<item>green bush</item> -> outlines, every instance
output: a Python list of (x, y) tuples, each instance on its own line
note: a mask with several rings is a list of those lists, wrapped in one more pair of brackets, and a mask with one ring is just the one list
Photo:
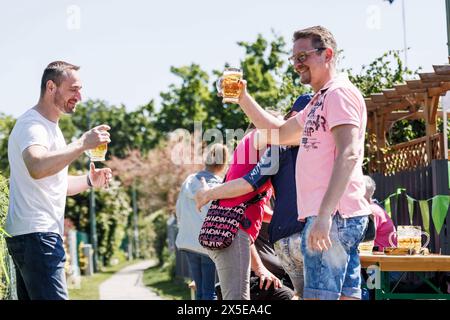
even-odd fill
[[(130, 199), (126, 190), (118, 180), (112, 180), (108, 189), (96, 189), (95, 194), (96, 226), (99, 263), (104, 266), (108, 266), (111, 260), (120, 250), (121, 245), (126, 235), (127, 224), (128, 218), (132, 211), (130, 204)], [(67, 199), (66, 215), (74, 224), (77, 230), (90, 233), (89, 216), (89, 195), (88, 191)]]
[(6, 265), (7, 250), (4, 238), (6, 234), (3, 228), (8, 208), (8, 199), (9, 195), (8, 186), (7, 180), (0, 174), (0, 300), (4, 298), (8, 290), (9, 281), (7, 268)]
[[(147, 259), (151, 259), (156, 258), (156, 251), (153, 245), (157, 236), (156, 231), (152, 222), (153, 218), (152, 216), (146, 216), (144, 217), (140, 216), (138, 224), (139, 234), (139, 248), (140, 258)], [(132, 239), (132, 232), (130, 232), (130, 239)]]
[(168, 216), (164, 209), (161, 209), (150, 215), (150, 223), (153, 227), (154, 233), (154, 237), (150, 243), (150, 247), (154, 248), (157, 259), (158, 259), (159, 265), (163, 265), (165, 260), (164, 253), (164, 248), (167, 247), (167, 224)]

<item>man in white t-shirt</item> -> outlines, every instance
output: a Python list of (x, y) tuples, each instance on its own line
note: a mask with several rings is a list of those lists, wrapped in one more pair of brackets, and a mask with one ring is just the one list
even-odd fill
[(96, 169), (92, 162), (88, 175), (76, 176), (68, 176), (68, 166), (85, 151), (110, 142), (109, 126), (103, 124), (84, 133), (80, 138), (67, 146), (58, 124), (61, 115), (73, 113), (81, 97), (80, 93), (82, 86), (78, 73), (79, 67), (62, 61), (49, 63), (42, 76), (39, 103), (19, 117), (11, 133), (8, 143), (8, 155), (11, 172), (10, 179), (10, 200), (6, 226), (6, 230), (12, 237), (5, 239), (16, 268), (18, 298), (22, 300), (34, 299), (45, 300), (68, 299), (64, 269), (65, 255), (62, 242), (66, 196), (80, 193), (91, 187), (106, 187), (112, 177), (111, 168)]

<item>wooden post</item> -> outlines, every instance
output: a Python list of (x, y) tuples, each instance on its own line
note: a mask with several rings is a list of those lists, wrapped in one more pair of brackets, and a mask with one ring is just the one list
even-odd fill
[(378, 172), (383, 173), (384, 173), (385, 169), (384, 158), (381, 148), (385, 148), (386, 147), (385, 126), (385, 118), (383, 114), (376, 112), (375, 117), (375, 126), (377, 141), (377, 156), (376, 158), (378, 163), (377, 164)]
[(432, 153), (431, 136), (437, 132), (436, 120), (437, 114), (437, 108), (439, 100), (439, 96), (434, 96), (430, 97), (426, 94), (424, 98), (424, 112), (426, 128), (426, 144), (427, 164), (431, 164), (432, 157)]
[[(432, 178), (433, 196), (438, 195), (449, 195), (448, 169), (448, 161), (444, 159), (445, 160), (433, 160), (431, 164), (432, 166)], [(450, 233), (448, 232), (450, 225), (450, 215), (447, 213), (446, 219), (438, 237), (436, 230), (435, 232), (436, 240), (439, 241), (438, 245), (442, 250), (442, 254), (450, 254)]]

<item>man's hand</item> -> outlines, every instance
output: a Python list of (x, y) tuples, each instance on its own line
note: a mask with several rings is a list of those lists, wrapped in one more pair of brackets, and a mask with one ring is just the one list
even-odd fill
[(112, 171), (110, 168), (106, 168), (96, 169), (94, 164), (95, 163), (91, 162), (90, 167), (89, 177), (93, 187), (100, 188), (102, 187), (107, 188), (112, 177)]
[(84, 133), (80, 139), (82, 146), (84, 150), (93, 149), (102, 144), (111, 142), (110, 141), (110, 135), (108, 131), (111, 128), (107, 125), (99, 125)]
[(194, 197), (196, 203), (196, 207), (199, 212), (200, 212), (202, 207), (210, 201), (207, 196), (207, 192), (210, 188), (206, 182), (206, 181), (202, 176), (201, 181), (202, 187), (197, 192)]
[(311, 229), (308, 239), (308, 247), (312, 250), (321, 251), (325, 251), (332, 247), (331, 241), (329, 236), (332, 222), (332, 216), (318, 216), (315, 220)]
[(266, 281), (265, 290), (268, 290), (273, 283), (275, 289), (280, 288), (281, 288), (282, 284), (281, 281), (266, 268), (262, 266), (254, 271), (255, 273), (259, 278), (260, 279), (259, 288), (262, 289), (264, 285), (264, 281), (265, 283)]
[(243, 79), (242, 79), (240, 80), (239, 81), (239, 85), (240, 91), (239, 102), (241, 101), (244, 96), (248, 96), (247, 85), (247, 81)]

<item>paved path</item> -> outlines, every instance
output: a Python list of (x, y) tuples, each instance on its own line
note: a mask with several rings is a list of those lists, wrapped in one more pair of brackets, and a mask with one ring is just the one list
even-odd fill
[(151, 260), (147, 260), (124, 268), (102, 283), (99, 288), (100, 294), (100, 300), (162, 300), (162, 298), (145, 286), (142, 280), (144, 270), (155, 265), (155, 261)]

